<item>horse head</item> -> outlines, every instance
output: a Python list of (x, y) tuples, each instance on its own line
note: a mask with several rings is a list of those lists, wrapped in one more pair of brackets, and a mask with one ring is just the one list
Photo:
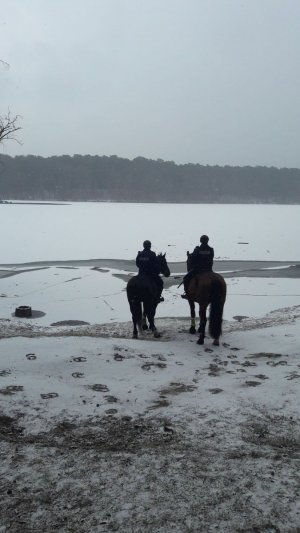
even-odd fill
[(166, 257), (166, 253), (162, 254), (161, 252), (157, 257), (157, 262), (159, 270), (159, 273), (162, 273), (165, 277), (169, 277), (170, 275), (170, 270), (167, 263)]

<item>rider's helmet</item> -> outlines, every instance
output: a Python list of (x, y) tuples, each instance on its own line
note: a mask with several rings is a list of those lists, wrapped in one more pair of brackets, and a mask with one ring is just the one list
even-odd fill
[(207, 244), (209, 240), (209, 237), (206, 235), (202, 235), (200, 238), (200, 242), (203, 244)]
[(149, 250), (151, 249), (151, 242), (149, 240), (145, 240), (143, 243), (143, 245), (144, 249)]

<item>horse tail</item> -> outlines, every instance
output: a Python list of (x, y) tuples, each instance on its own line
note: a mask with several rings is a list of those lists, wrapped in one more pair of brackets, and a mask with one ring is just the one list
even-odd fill
[(209, 330), (210, 336), (214, 339), (218, 339), (222, 333), (222, 329), (223, 311), (225, 301), (226, 291), (226, 286), (224, 284), (222, 279), (215, 279), (212, 281), (211, 294), (211, 300), (209, 320)]

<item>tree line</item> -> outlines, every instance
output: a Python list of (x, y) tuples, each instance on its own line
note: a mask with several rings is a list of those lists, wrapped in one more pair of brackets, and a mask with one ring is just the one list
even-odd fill
[(3, 154), (0, 158), (0, 197), (2, 201), (11, 199), (20, 200), (97, 201), (136, 202), (215, 203), (255, 203), (300, 204), (300, 169), (268, 167), (211, 166), (196, 164), (176, 164), (172, 161), (154, 160), (138, 157), (132, 160), (114, 156), (69, 155), (47, 157), (47, 158), (32, 155), (11, 157)]

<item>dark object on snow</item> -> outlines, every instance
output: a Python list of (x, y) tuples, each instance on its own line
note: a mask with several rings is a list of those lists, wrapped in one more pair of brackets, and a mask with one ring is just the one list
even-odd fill
[(188, 302), (190, 307), (191, 321), (190, 333), (196, 333), (195, 322), (195, 303), (199, 303), (199, 309), (200, 323), (198, 331), (200, 335), (197, 344), (204, 345), (206, 322), (207, 324), (206, 311), (210, 303), (209, 326), (209, 332), (215, 346), (219, 346), (219, 338), (222, 333), (222, 324), (223, 310), (226, 298), (226, 283), (224, 279), (221, 275), (211, 271), (204, 272), (200, 272), (190, 281), (186, 291)]
[(133, 338), (138, 338), (138, 331), (146, 330), (148, 329), (147, 318), (148, 320), (150, 329), (156, 338), (160, 336), (155, 326), (154, 321), (157, 304), (163, 299), (160, 297), (162, 286), (163, 288), (163, 283), (158, 274), (161, 273), (166, 277), (170, 277), (170, 271), (166, 260), (165, 255), (160, 254), (155, 257), (155, 264), (157, 275), (162, 285), (161, 289), (153, 278), (153, 277), (144, 273), (140, 273), (129, 280), (126, 288), (129, 305), (132, 316), (133, 326)]
[(18, 317), (31, 317), (32, 315), (32, 310), (30, 306), (28, 306), (22, 305), (24, 306), (20, 306), (15, 309), (15, 316)]

